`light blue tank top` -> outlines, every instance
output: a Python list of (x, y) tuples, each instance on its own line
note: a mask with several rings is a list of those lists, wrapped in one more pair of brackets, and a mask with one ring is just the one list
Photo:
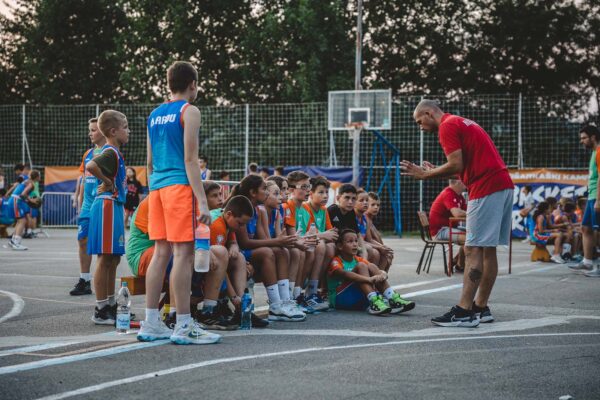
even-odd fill
[(152, 153), (152, 173), (149, 178), (149, 190), (156, 190), (161, 188), (178, 184), (189, 184), (186, 172), (184, 160), (184, 131), (182, 118), (182, 113), (189, 104), (184, 99), (163, 104), (151, 112), (147, 125)]
[(89, 161), (91, 161), (93, 157), (101, 153), (102, 149), (93, 148), (88, 150), (84, 158), (84, 170), (83, 193), (83, 199), (81, 207), (81, 212), (89, 211), (96, 196), (97, 187), (101, 182), (95, 176), (88, 172), (85, 167)]

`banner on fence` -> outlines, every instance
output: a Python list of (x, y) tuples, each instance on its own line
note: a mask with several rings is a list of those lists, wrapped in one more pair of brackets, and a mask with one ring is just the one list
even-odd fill
[[(44, 182), (44, 190), (47, 192), (75, 192), (77, 179), (81, 176), (81, 174), (78, 167), (52, 166), (54, 167), (45, 167)], [(147, 186), (146, 168), (141, 166), (133, 166), (136, 172), (137, 178), (144, 187)]]
[(549, 197), (554, 197), (558, 199), (566, 197), (576, 200), (578, 197), (587, 195), (587, 187), (588, 171), (564, 171), (549, 169), (523, 169), (521, 170), (509, 170), (510, 174), (515, 186), (513, 201), (513, 236), (524, 238), (526, 235), (524, 225), (524, 218), (519, 215), (519, 211), (523, 208), (525, 196), (521, 190), (523, 186), (527, 185), (531, 186), (533, 198), (536, 204), (544, 200)]

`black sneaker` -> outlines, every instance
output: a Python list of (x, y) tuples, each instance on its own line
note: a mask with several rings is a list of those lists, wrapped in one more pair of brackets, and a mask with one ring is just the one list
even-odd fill
[(479, 307), (473, 302), (472, 310), (479, 319), (481, 323), (490, 323), (494, 321), (494, 319), (488, 306), (483, 307)]
[(218, 300), (216, 308), (217, 312), (221, 315), (226, 318), (231, 318), (234, 314), (229, 306), (228, 302), (229, 302), (227, 298), (223, 298), (223, 299)]
[(71, 296), (75, 296), (86, 295), (92, 294), (91, 286), (91, 282), (90, 281), (86, 281), (82, 278), (80, 278), (76, 285), (74, 287), (69, 293)]
[(107, 305), (100, 309), (99, 311), (98, 307), (95, 307), (94, 314), (91, 319), (97, 325), (115, 325), (115, 319), (112, 313), (111, 306)]
[(206, 313), (200, 310), (197, 314), (197, 320), (201, 325), (204, 329), (213, 330), (236, 330), (239, 326), (229, 320), (225, 318), (221, 315), (215, 310), (211, 313)]
[(436, 325), (446, 327), (477, 327), (480, 322), (476, 317), (475, 313), (470, 310), (466, 310), (457, 305), (452, 307), (450, 311), (443, 315), (432, 319), (431, 322)]
[(176, 313), (172, 313), (172, 314), (167, 313), (163, 321), (166, 326), (170, 329), (174, 329), (174, 328), (176, 324)]
[[(269, 327), (270, 323), (267, 319), (263, 319), (259, 317), (254, 313), (251, 313), (251, 324), (252, 328), (264, 328)], [(238, 328), (241, 323), (241, 313), (236, 310), (232, 317), (230, 321), (232, 324), (236, 324)]]

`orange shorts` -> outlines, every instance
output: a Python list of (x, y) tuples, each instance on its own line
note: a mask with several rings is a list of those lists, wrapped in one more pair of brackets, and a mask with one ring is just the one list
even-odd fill
[(166, 240), (169, 242), (190, 242), (194, 240), (195, 217), (200, 215), (197, 201), (194, 196), (191, 186), (178, 184), (151, 191), (149, 195), (149, 219), (148, 226), (149, 236), (151, 240)]
[(152, 259), (154, 252), (155, 246), (152, 246), (144, 251), (141, 256), (139, 260), (138, 267), (138, 272), (137, 276), (146, 276), (147, 271), (150, 263)]

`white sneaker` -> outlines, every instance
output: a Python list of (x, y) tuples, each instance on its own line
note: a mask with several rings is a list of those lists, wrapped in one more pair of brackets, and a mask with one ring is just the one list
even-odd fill
[(564, 264), (567, 262), (559, 255), (552, 255), (550, 259), (553, 262), (559, 264)]
[(277, 303), (273, 303), (269, 305), (269, 312), (268, 319), (271, 321), (278, 321), (297, 322), (304, 321), (307, 315), (296, 307), (291, 305), (291, 302), (279, 302)]
[(13, 250), (18, 251), (23, 251), (28, 250), (28, 247), (25, 246), (19, 243), (15, 243), (12, 239), (10, 240), (9, 241), (9, 245)]
[(181, 325), (177, 324), (170, 338), (172, 343), (183, 345), (194, 344), (211, 344), (219, 342), (221, 339), (221, 335), (203, 330), (197, 322), (193, 319), (188, 323)]
[(138, 341), (147, 342), (157, 340), (169, 339), (172, 335), (173, 331), (166, 326), (162, 321), (158, 320), (153, 322), (147, 321), (141, 321), (141, 326), (137, 336)]
[(527, 237), (521, 241), (523, 242), (521, 243), (528, 244), (529, 244), (530, 240), (530, 239), (531, 238)]
[(596, 266), (593, 270), (585, 273), (584, 275), (588, 277), (600, 277), (600, 266)]
[(569, 266), (570, 269), (578, 273), (583, 273), (594, 270), (594, 266), (589, 264), (585, 264), (583, 261), (578, 264)]

